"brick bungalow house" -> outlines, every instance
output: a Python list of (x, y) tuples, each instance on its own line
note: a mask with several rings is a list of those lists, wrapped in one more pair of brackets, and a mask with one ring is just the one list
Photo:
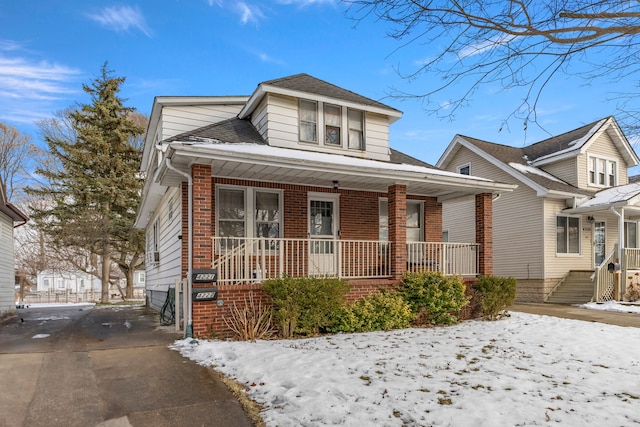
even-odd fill
[[(443, 171), (389, 147), (389, 126), (401, 117), (401, 111), (303, 73), (260, 83), (250, 96), (158, 97), (154, 100), (141, 166), (146, 179), (136, 225), (147, 230), (146, 289), (149, 304), (159, 310), (175, 280), (187, 279), (189, 288), (212, 287), (213, 283), (193, 283), (192, 273), (205, 268), (217, 270), (217, 301), (188, 301), (186, 334), (201, 336), (224, 332), (223, 316), (250, 291), (260, 294), (262, 280), (273, 277), (321, 275), (345, 278), (351, 285), (351, 300), (399, 282), (405, 271), (427, 269), (472, 277), (492, 272), (492, 199), (499, 194), (512, 191), (516, 187), (487, 179)], [(475, 198), (475, 208), (467, 213), (475, 217), (476, 231), (474, 243), (442, 243), (442, 201), (471, 196)]]

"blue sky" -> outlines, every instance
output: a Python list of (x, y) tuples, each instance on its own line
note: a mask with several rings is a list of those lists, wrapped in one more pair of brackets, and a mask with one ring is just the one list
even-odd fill
[[(456, 133), (514, 146), (520, 146), (548, 137), (547, 132), (530, 125), (525, 133), (521, 122), (511, 121), (508, 130), (499, 131), (502, 121), (519, 103), (520, 93), (500, 91), (498, 87), (484, 86), (473, 98), (470, 106), (457, 114), (454, 121), (442, 120), (426, 114), (418, 100), (400, 100), (387, 97), (391, 86), (419, 93), (430, 79), (439, 79), (435, 74), (408, 83), (398, 76), (393, 67), (410, 70), (433, 53), (431, 46), (414, 43), (405, 47), (387, 36), (387, 24), (370, 19), (357, 25), (345, 15), (346, 7), (336, 0), (231, 1), (227, 0), (159, 0), (135, 3), (103, 1), (0, 0), (0, 120), (30, 134), (37, 143), (40, 139), (34, 121), (52, 116), (54, 112), (75, 104), (90, 102), (80, 87), (97, 76), (102, 64), (107, 61), (116, 74), (127, 79), (122, 91), (127, 104), (146, 114), (150, 113), (154, 96), (185, 95), (250, 95), (259, 82), (299, 73), (306, 73), (387, 104), (404, 112), (404, 117), (391, 126), (392, 147), (434, 164)], [(559, 77), (548, 89), (538, 110), (540, 123), (551, 133), (562, 133), (615, 113), (615, 104), (606, 102), (610, 90), (606, 85), (585, 87), (579, 82)], [(447, 103), (447, 93), (441, 93), (441, 104)]]

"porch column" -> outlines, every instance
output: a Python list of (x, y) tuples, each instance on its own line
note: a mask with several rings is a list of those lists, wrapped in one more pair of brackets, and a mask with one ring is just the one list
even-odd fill
[(475, 195), (475, 214), (476, 236), (476, 243), (480, 244), (478, 258), (478, 275), (492, 275), (493, 258), (492, 254), (493, 250), (492, 219), (492, 193), (483, 193)]
[(207, 269), (212, 267), (212, 238), (213, 234), (212, 211), (212, 188), (211, 165), (206, 165), (196, 164), (192, 166), (193, 192), (193, 249), (192, 260), (194, 269)]
[(406, 240), (406, 185), (395, 184), (388, 187), (388, 237), (391, 244), (390, 251), (391, 260), (390, 273), (393, 280), (401, 280), (406, 270), (407, 255)]

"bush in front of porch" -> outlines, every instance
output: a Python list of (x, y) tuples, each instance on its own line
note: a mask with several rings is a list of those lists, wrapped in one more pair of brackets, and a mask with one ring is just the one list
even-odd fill
[(492, 276), (480, 276), (474, 287), (480, 294), (481, 315), (486, 319), (493, 320), (499, 319), (505, 315), (507, 307), (513, 304), (516, 296), (516, 280), (513, 278), (508, 278)]
[(344, 280), (335, 278), (301, 277), (291, 277), (285, 276), (281, 278), (266, 280), (263, 284), (263, 289), (272, 301), (274, 318), (277, 327), (282, 337), (291, 338), (294, 334), (313, 335), (326, 331), (331, 325), (338, 312), (345, 303), (346, 295), (349, 291), (349, 286)]
[(379, 293), (372, 294), (360, 299), (349, 305), (343, 307), (338, 313), (335, 319), (334, 325), (330, 328), (331, 332), (343, 332), (347, 333), (356, 332), (365, 332), (406, 328), (409, 327), (415, 316), (410, 306), (404, 299), (401, 294), (396, 291), (383, 290)]
[(458, 323), (458, 314), (469, 302), (471, 298), (465, 294), (466, 288), (462, 280), (456, 276), (446, 276), (441, 273), (425, 271), (417, 273), (409, 272), (404, 275), (400, 292), (405, 300), (410, 304), (412, 311), (416, 314), (418, 323), (437, 325)]

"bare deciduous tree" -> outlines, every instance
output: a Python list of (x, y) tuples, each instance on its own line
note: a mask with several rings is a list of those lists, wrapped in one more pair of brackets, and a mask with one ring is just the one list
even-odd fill
[[(586, 85), (595, 81), (613, 83), (623, 78), (628, 78), (640, 71), (640, 59), (638, 55), (638, 35), (640, 31), (640, 2), (616, 0), (425, 0), (344, 0), (349, 6), (349, 15), (358, 21), (372, 17), (391, 24), (389, 36), (402, 42), (401, 46), (420, 43), (431, 55), (418, 66), (405, 72), (398, 67), (399, 74), (410, 81), (420, 78), (424, 88), (413, 93), (394, 90), (392, 96), (422, 99), (427, 111), (452, 118), (459, 108), (468, 104), (481, 86), (494, 84), (504, 90), (523, 89), (521, 104), (514, 106), (511, 116), (524, 120), (525, 124), (536, 121), (536, 107), (545, 88), (553, 77), (559, 74), (580, 78)], [(612, 98), (618, 98), (621, 115), (617, 117), (630, 129), (638, 129), (640, 107), (636, 103), (637, 94), (626, 88), (612, 91)], [(445, 102), (437, 97), (450, 97)]]
[(35, 146), (32, 144), (30, 136), (21, 133), (15, 128), (0, 122), (0, 183), (8, 200), (12, 200), (15, 192), (20, 190), (25, 183), (28, 177), (27, 168), (27, 164), (30, 158), (35, 151)]

